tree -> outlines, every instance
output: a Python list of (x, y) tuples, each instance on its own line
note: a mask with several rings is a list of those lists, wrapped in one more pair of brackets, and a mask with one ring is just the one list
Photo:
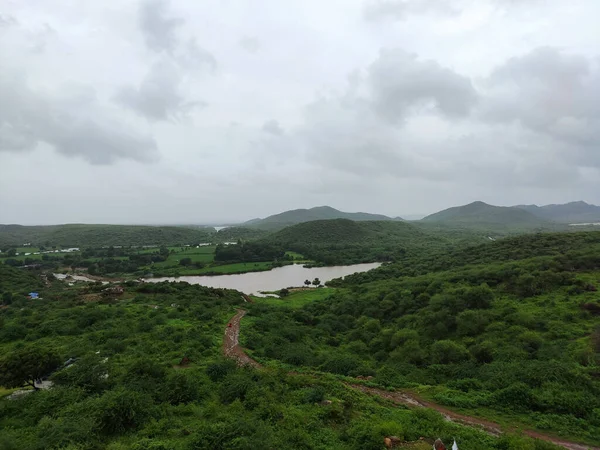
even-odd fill
[(16, 256), (16, 249), (12, 248), (11, 248), (6, 251), (6, 256), (11, 257)]
[(13, 295), (12, 292), (6, 291), (8, 292), (4, 292), (2, 296), (2, 303), (5, 305), (9, 305), (11, 304), (13, 299)]
[(58, 355), (51, 351), (38, 346), (28, 346), (16, 350), (10, 353), (0, 361), (0, 385), (10, 388), (18, 387), (26, 385), (32, 386), (36, 391), (35, 381), (50, 374), (59, 366), (60, 362)]
[(186, 258), (182, 258), (179, 262), (180, 265), (183, 266), (188, 266), (192, 264), (192, 262), (191, 258), (187, 257)]
[(308, 288), (311, 284), (310, 279), (309, 281), (308, 279), (304, 281), (304, 283)]
[(290, 292), (287, 288), (284, 288), (280, 290), (279, 295), (280, 297), (284, 297), (288, 296)]
[(320, 285), (321, 284), (321, 280), (320, 282), (319, 278), (315, 278), (312, 282), (312, 284), (316, 287)]

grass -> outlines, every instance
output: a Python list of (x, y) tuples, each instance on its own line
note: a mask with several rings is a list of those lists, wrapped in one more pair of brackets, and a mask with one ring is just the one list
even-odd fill
[(26, 389), (24, 388), (14, 388), (8, 389), (1, 386), (0, 387), (0, 398), (2, 398), (11, 394), (16, 391), (22, 389)]
[(213, 266), (205, 267), (201, 269), (191, 267), (187, 268), (182, 266), (172, 266), (160, 268), (160, 271), (158, 264), (155, 264), (150, 271), (154, 270), (156, 276), (183, 276), (225, 274), (237, 274), (250, 272), (267, 271), (272, 269), (272, 263), (268, 262), (258, 262), (256, 263), (239, 263)]
[(299, 308), (307, 304), (312, 302), (329, 298), (337, 289), (333, 288), (311, 288), (292, 292), (287, 296), (283, 298), (263, 297), (252, 297), (259, 304), (265, 304), (273, 306), (278, 306), (292, 308)]
[(302, 254), (292, 251), (287, 251), (286, 250), (285, 255), (291, 257), (295, 260), (304, 260), (305, 258)]
[[(184, 258), (190, 258), (193, 263), (201, 262), (202, 263), (209, 263), (213, 261), (216, 246), (206, 246), (198, 248), (190, 247), (181, 247), (172, 247), (168, 249), (175, 251), (171, 253), (166, 261), (155, 263), (152, 268), (161, 269), (179, 267), (179, 261)], [(198, 268), (194, 271), (197, 272)]]

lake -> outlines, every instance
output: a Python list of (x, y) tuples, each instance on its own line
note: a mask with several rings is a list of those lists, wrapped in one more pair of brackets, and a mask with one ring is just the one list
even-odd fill
[(262, 272), (252, 272), (240, 274), (209, 276), (198, 276), (162, 277), (143, 279), (147, 282), (178, 281), (183, 281), (193, 284), (199, 284), (208, 287), (234, 289), (247, 294), (257, 294), (262, 291), (273, 291), (292, 286), (303, 286), (304, 281), (319, 278), (322, 283), (354, 273), (365, 272), (378, 267), (382, 263), (367, 263), (353, 265), (324, 267), (306, 268), (299, 264), (285, 266)]

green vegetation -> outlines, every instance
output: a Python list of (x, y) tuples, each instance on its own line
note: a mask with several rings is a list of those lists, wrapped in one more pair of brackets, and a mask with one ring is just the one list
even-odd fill
[(554, 224), (523, 209), (515, 207), (500, 207), (491, 205), (481, 202), (475, 202), (464, 206), (454, 207), (432, 214), (422, 219), (422, 222), (442, 224), (448, 226), (471, 228), (477, 229), (482, 231), (495, 232), (538, 230), (543, 229), (549, 230), (559, 228), (559, 226)]
[[(385, 436), (392, 435), (415, 442), (421, 436), (439, 436), (448, 441), (454, 436), (467, 448), (520, 449), (523, 443), (540, 450), (554, 447), (514, 436), (498, 439), (469, 428), (446, 422), (441, 415), (431, 411), (398, 408), (355, 391), (334, 379), (287, 374), (276, 370), (237, 369), (231, 361), (221, 360), (220, 353), (223, 327), (243, 300), (237, 292), (176, 283), (142, 284), (128, 283), (120, 299), (98, 296), (103, 286), (94, 284), (70, 288), (56, 281), (43, 291), (44, 301), (20, 299), (0, 312), (0, 338), (1, 368), (18, 358), (24, 361), (35, 352), (59, 356), (45, 369), (59, 368), (49, 376), (55, 386), (12, 399), (0, 398), (0, 448), (25, 450), (60, 449), (171, 449), (176, 450), (250, 448), (380, 449)], [(19, 281), (9, 289), (19, 290)], [(28, 382), (28, 375), (23, 374), (22, 383)], [(10, 392), (3, 388), (0, 397)]]
[(373, 382), (384, 387), (417, 389), (436, 402), (476, 415), (498, 419), (506, 423), (519, 423), (563, 436), (594, 443), (600, 432), (600, 298), (597, 291), (600, 284), (600, 232), (593, 233), (528, 235), (457, 251), (444, 258), (442, 252), (412, 258), (412, 264), (398, 263), (332, 283), (338, 289), (321, 301), (314, 301), (295, 309), (280, 308), (288, 299), (260, 301), (251, 308), (251, 326), (242, 331), (245, 344), (261, 361), (276, 361), (288, 368), (310, 368), (347, 376), (374, 376)]
[(215, 234), (214, 229), (197, 229), (168, 226), (163, 227), (149, 226), (67, 224), (69, 225), (40, 226), (0, 225), (0, 248), (11, 246), (19, 246), (30, 242), (33, 246), (90, 247), (115, 246), (172, 245), (177, 243), (186, 244), (194, 244), (204, 242), (211, 242), (211, 237)]
[(306, 289), (296, 290), (283, 295), (279, 292), (281, 298), (269, 297), (253, 297), (257, 304), (264, 305), (279, 306), (293, 308), (298, 308), (318, 300), (325, 300), (332, 296), (335, 291), (333, 288), (323, 288), (319, 289), (312, 288)]
[[(348, 383), (361, 383), (385, 389), (409, 390), (430, 401), (470, 416), (492, 419), (509, 429), (528, 428), (580, 442), (596, 444), (600, 429), (600, 232), (534, 233), (491, 240), (482, 230), (491, 216), (497, 230), (536, 229), (525, 210), (477, 208), (470, 223), (445, 217), (439, 222), (323, 220), (301, 223), (267, 235), (261, 230), (231, 229), (228, 236), (247, 234), (235, 245), (187, 246), (170, 228), (204, 234), (209, 231), (170, 227), (95, 228), (91, 226), (66, 226), (54, 234), (57, 246), (86, 237), (79, 253), (43, 257), (32, 265), (16, 259), (17, 244), (11, 243), (0, 267), (0, 449), (210, 449), (291, 448), (381, 449), (384, 436), (395, 435), (406, 441), (405, 448), (419, 448), (418, 438), (458, 440), (460, 448), (551, 450), (555, 446), (508, 433), (500, 438), (448, 422), (431, 410), (399, 407), (351, 388)], [(228, 273), (263, 270), (306, 258), (319, 264), (388, 261), (376, 270), (332, 281), (323, 289), (319, 279), (304, 281), (308, 289), (280, 289), (280, 298), (255, 298), (247, 304), (239, 292), (179, 283), (122, 283), (125, 292), (108, 291), (100, 282), (71, 285), (52, 279), (51, 270), (86, 267), (90, 274), (174, 275)], [(239, 370), (232, 361), (221, 359), (223, 331), (239, 307), (249, 310), (241, 329), (242, 344), (265, 368)], [(149, 238), (146, 228), (163, 229), (169, 236), (160, 247), (104, 244), (101, 235), (113, 243), (125, 236)], [(54, 382), (52, 389), (32, 389), (38, 377)], [(27, 299), (30, 291), (37, 291), (43, 299)], [(94, 228), (94, 239), (81, 231)], [(27, 393), (12, 392), (29, 385)], [(15, 236), (3, 228), (0, 236)], [(217, 245), (225, 235), (209, 240)], [(27, 238), (35, 246), (48, 244)]]
[[(346, 219), (337, 219), (333, 220), (322, 220), (303, 223), (285, 228), (260, 241), (266, 245), (273, 245), (299, 253), (310, 259), (326, 265), (347, 264), (380, 261), (392, 261), (406, 254), (416, 254), (432, 248), (444, 248), (455, 244), (458, 240), (440, 233), (428, 233), (409, 223), (398, 221), (365, 221), (359, 222)], [(463, 233), (460, 238), (464, 240)]]
[(518, 205), (517, 207), (525, 210), (539, 217), (561, 223), (587, 223), (600, 222), (600, 206), (592, 205), (581, 201), (564, 204), (539, 206), (533, 205)]

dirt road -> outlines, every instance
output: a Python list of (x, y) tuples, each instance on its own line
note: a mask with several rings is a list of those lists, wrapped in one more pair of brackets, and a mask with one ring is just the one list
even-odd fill
[(246, 311), (239, 309), (236, 315), (232, 317), (225, 329), (223, 344), (223, 351), (226, 357), (235, 359), (240, 366), (247, 365), (254, 367), (260, 367), (259, 363), (248, 356), (243, 350), (239, 344), (240, 321), (246, 313)]
[[(499, 424), (482, 419), (468, 416), (457, 413), (437, 404), (424, 400), (414, 393), (405, 391), (388, 391), (359, 384), (345, 383), (350, 387), (368, 394), (389, 400), (397, 404), (401, 404), (410, 407), (421, 407), (433, 409), (440, 413), (449, 421), (478, 428), (487, 433), (496, 436), (504, 432)], [(223, 348), (225, 356), (236, 360), (239, 366), (248, 365), (258, 368), (262, 365), (248, 356), (239, 345), (240, 321), (247, 312), (239, 308), (225, 329)], [(533, 438), (549, 442), (569, 450), (600, 450), (600, 447), (593, 447), (562, 440), (530, 430), (518, 430), (523, 434)]]

